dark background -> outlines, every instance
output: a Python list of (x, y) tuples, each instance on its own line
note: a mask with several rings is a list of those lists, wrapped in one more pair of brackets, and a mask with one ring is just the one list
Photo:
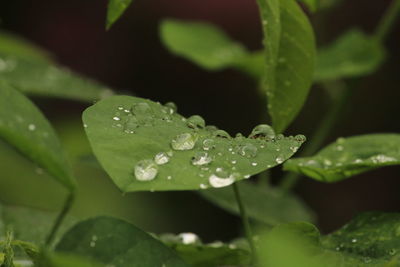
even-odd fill
[[(162, 102), (174, 101), (183, 115), (201, 114), (209, 124), (215, 124), (233, 134), (237, 132), (248, 134), (266, 111), (264, 100), (258, 95), (255, 84), (245, 76), (233, 70), (212, 73), (205, 71), (185, 60), (169, 54), (161, 44), (158, 33), (158, 26), (162, 19), (169, 17), (193, 20), (205, 20), (219, 25), (233, 38), (243, 43), (251, 50), (261, 48), (261, 31), (257, 7), (254, 0), (136, 0), (123, 17), (107, 33), (104, 28), (107, 1), (89, 0), (44, 0), (38, 1), (14, 0), (0, 2), (1, 29), (18, 34), (50, 51), (58, 62), (82, 74), (98, 80), (119, 91)], [(131, 194), (121, 197), (113, 184), (101, 173), (84, 175), (86, 170), (78, 170), (82, 193), (74, 210), (76, 217), (104, 213), (124, 217), (147, 230), (157, 232), (165, 231), (174, 232), (191, 231), (199, 233), (206, 240), (233, 238), (241, 228), (238, 218), (214, 207), (190, 192), (168, 193), (145, 193)], [(346, 181), (333, 184), (323, 184), (304, 178), (295, 189), (301, 196), (317, 213), (319, 226), (323, 232), (329, 232), (341, 226), (359, 211), (370, 210), (400, 211), (399, 167), (390, 167), (359, 175)], [(378, 132), (400, 132), (399, 114), (400, 84), (399, 66), (400, 28), (399, 22), (386, 42), (388, 55), (385, 63), (377, 73), (361, 79), (356, 88), (350, 103), (345, 110), (345, 115), (334, 128), (326, 143), (333, 141), (338, 137)], [(309, 17), (314, 22), (324, 17), (324, 25), (318, 24), (317, 37), (319, 45), (327, 44), (351, 27), (359, 27), (368, 33), (372, 32), (390, 1), (350, 0), (331, 9)], [(22, 182), (16, 179), (12, 185), (1, 181), (0, 200), (56, 210), (60, 204), (58, 189), (49, 182), (41, 182), (40, 186), (21, 189)], [(318, 87), (314, 87), (300, 115), (286, 133), (310, 135), (327, 110), (330, 102), (329, 93)], [(33, 98), (63, 137), (68, 135), (68, 126), (77, 127), (81, 113), (85, 105), (69, 101)], [(65, 137), (67, 145), (83, 136)], [(44, 193), (39, 198), (36, 189)], [(280, 171), (273, 171), (276, 176), (280, 176)]]

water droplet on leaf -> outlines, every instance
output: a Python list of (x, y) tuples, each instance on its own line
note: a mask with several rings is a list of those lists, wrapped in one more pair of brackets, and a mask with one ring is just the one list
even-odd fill
[(152, 180), (157, 176), (158, 170), (158, 166), (151, 160), (140, 160), (136, 165), (134, 171), (135, 176), (137, 180), (142, 181), (148, 181)]
[(170, 158), (169, 158), (168, 154), (164, 152), (159, 152), (161, 153), (156, 154), (154, 160), (156, 164), (161, 165), (168, 163)]
[(174, 150), (191, 150), (195, 146), (197, 139), (198, 136), (193, 134), (188, 133), (184, 133), (179, 135), (178, 135), (171, 141), (171, 145)]

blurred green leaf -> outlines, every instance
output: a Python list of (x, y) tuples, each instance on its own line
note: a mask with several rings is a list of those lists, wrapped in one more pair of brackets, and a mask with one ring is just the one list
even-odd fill
[(259, 78), (259, 73), (263, 63), (259, 56), (255, 56), (246, 50), (243, 45), (230, 39), (221, 29), (209, 23), (193, 22), (188, 22), (172, 19), (162, 21), (160, 28), (161, 39), (170, 52), (179, 56), (183, 57), (204, 68), (211, 71), (219, 70), (230, 67), (238, 69), (254, 77)]
[(294, 119), (301, 109), (308, 95), (309, 90), (311, 86), (314, 72), (314, 65), (316, 50), (313, 30), (306, 16), (296, 2), (292, 0), (257, 0), (261, 13), (261, 18), (264, 32), (265, 62), (263, 88), (268, 96), (268, 109), (272, 119), (272, 125), (277, 132), (283, 132)]
[(385, 51), (383, 46), (375, 40), (357, 29), (352, 29), (343, 35), (330, 46), (320, 49), (317, 59), (316, 69), (314, 77), (315, 81), (328, 80), (332, 80), (367, 75), (377, 70), (383, 62), (385, 57)]
[[(4, 31), (0, 31), (0, 53), (10, 55), (15, 55), (28, 60), (44, 62), (50, 62), (51, 58), (49, 54), (43, 50), (28, 41), (23, 39), (20, 37)], [(6, 63), (1, 60), (0, 67), (0, 72), (3, 71), (4, 65)]]
[(175, 251), (184, 261), (194, 267), (208, 267), (231, 266), (248, 266), (251, 261), (251, 254), (248, 247), (240, 247), (234, 243), (228, 244), (218, 241), (207, 244), (203, 244), (195, 234), (191, 233), (182, 233), (178, 235), (166, 234), (160, 236), (160, 238), (163, 242), (165, 244)]
[(107, 15), (106, 25), (106, 29), (109, 29), (121, 16), (130, 5), (132, 1), (133, 0), (109, 0), (108, 4)]
[[(308, 221), (312, 222), (314, 219), (314, 213), (299, 199), (296, 196), (289, 193), (285, 193), (276, 188), (263, 188), (249, 182), (242, 182), (238, 184), (240, 187), (240, 192), (243, 203), (246, 208), (247, 213), (250, 218), (272, 225), (294, 221)], [(240, 214), (235, 196), (231, 187), (227, 188), (206, 190), (199, 192), (201, 196), (225, 210), (238, 215)]]
[(312, 157), (298, 158), (290, 160), (284, 164), (284, 169), (308, 176), (317, 180), (324, 182), (336, 182), (361, 173), (381, 167), (400, 164), (400, 135), (396, 134), (371, 134), (344, 138), (339, 138), (336, 142), (329, 145)]
[(24, 155), (37, 164), (42, 167), (59, 182), (72, 191), (75, 186), (75, 181), (73, 177), (63, 150), (56, 134), (50, 124), (37, 107), (27, 98), (16, 90), (3, 83), (0, 83), (0, 137), (9, 144), (13, 146)]
[(0, 81), (6, 82), (22, 92), (26, 94), (70, 99), (87, 102), (91, 102), (111, 95), (112, 91), (104, 86), (90, 80), (83, 78), (67, 69), (59, 67), (54, 64), (26, 57), (22, 54), (5, 53), (0, 51)]
[[(58, 214), (54, 212), (50, 212), (31, 208), (1, 204), (0, 207), (0, 238), (5, 235), (6, 230), (10, 228), (13, 229), (14, 240), (15, 239), (31, 242), (40, 245), (44, 245), (44, 242)], [(57, 234), (59, 238), (69, 227), (71, 227), (76, 221), (73, 217), (67, 216)]]
[(311, 12), (315, 12), (319, 8), (320, 0), (300, 0), (300, 2), (303, 2)]
[(72, 253), (76, 255), (93, 259), (107, 265), (134, 267), (166, 266), (183, 267), (189, 266), (181, 260), (175, 253), (160, 242), (131, 224), (116, 218), (106, 217), (98, 217), (92, 219), (86, 220), (79, 223), (66, 233), (56, 248), (56, 252)]
[(240, 134), (235, 138), (231, 138), (227, 132), (206, 125), (203, 119), (196, 115), (187, 119), (178, 114), (170, 106), (157, 103), (144, 99), (126, 96), (114, 96), (99, 102), (85, 110), (83, 117), (86, 132), (95, 155), (105, 170), (121, 190), (125, 192), (147, 190), (197, 190), (204, 189), (210, 186), (217, 187), (223, 187), (280, 164), (292, 156), (300, 145), (305, 141), (305, 137), (300, 135), (295, 137), (270, 136), (272, 129), (266, 125), (262, 125), (254, 129), (252, 138), (245, 138)]
[(41, 253), (40, 258), (36, 265), (34, 266), (41, 267), (97, 267), (104, 266), (104, 265), (94, 261), (86, 259), (86, 257), (78, 256), (72, 254), (62, 253), (58, 253), (46, 251), (45, 251)]

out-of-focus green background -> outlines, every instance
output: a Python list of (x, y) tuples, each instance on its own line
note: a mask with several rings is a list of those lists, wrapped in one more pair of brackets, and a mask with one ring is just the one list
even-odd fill
[[(184, 115), (201, 114), (209, 124), (215, 124), (233, 134), (237, 132), (248, 134), (254, 126), (260, 122), (266, 111), (264, 101), (258, 94), (255, 84), (248, 78), (233, 70), (211, 73), (205, 71), (185, 60), (169, 54), (159, 41), (158, 26), (162, 19), (169, 17), (194, 20), (204, 20), (217, 24), (229, 33), (233, 38), (242, 42), (250, 49), (261, 49), (261, 29), (255, 0), (206, 0), (200, 1), (168, 0), (136, 0), (123, 17), (106, 33), (104, 25), (107, 4), (105, 0), (44, 0), (40, 1), (14, 0), (0, 2), (1, 29), (18, 34), (46, 49), (62, 64), (76, 71), (106, 84), (122, 93), (131, 94), (162, 102), (174, 101), (178, 106), (179, 112)], [(230, 215), (206, 202), (193, 192), (182, 192), (121, 194), (104, 172), (89, 161), (78, 163), (72, 160), (79, 183), (79, 196), (72, 212), (77, 218), (101, 214), (108, 214), (125, 218), (147, 231), (156, 232), (196, 232), (206, 241), (231, 239), (240, 233), (241, 226), (237, 217)], [(303, 179), (295, 190), (317, 212), (319, 225), (324, 233), (331, 231), (342, 225), (358, 212), (368, 210), (400, 211), (400, 189), (399, 167), (391, 167), (363, 174), (343, 182), (330, 185)], [(383, 67), (375, 74), (362, 80), (356, 89), (344, 117), (331, 134), (327, 144), (338, 137), (377, 132), (400, 132), (400, 84), (399, 66), (400, 58), (400, 24), (394, 30), (387, 42), (388, 58)], [(43, 171), (20, 156), (12, 149), (1, 142), (0, 151), (0, 201), (37, 207), (48, 210), (59, 210), (66, 193), (61, 187), (46, 176)], [(356, 26), (368, 32), (373, 30), (390, 1), (373, 1), (353, 0), (344, 2), (332, 9), (310, 17), (317, 26), (317, 38), (320, 45), (329, 43), (350, 28)], [(33, 98), (35, 102), (55, 126), (72, 158), (86, 156), (90, 151), (80, 120), (80, 115), (87, 105), (70, 101), (39, 98)], [(329, 107), (329, 93), (316, 86), (312, 90), (309, 99), (295, 123), (287, 130), (288, 134), (304, 134), (309, 137)], [(276, 180), (281, 174), (279, 168), (272, 172)]]

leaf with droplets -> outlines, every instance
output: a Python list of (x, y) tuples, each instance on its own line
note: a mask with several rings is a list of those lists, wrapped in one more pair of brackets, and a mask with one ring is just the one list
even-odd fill
[(369, 74), (377, 70), (384, 60), (385, 56), (385, 51), (382, 45), (374, 39), (366, 35), (361, 31), (357, 29), (352, 29), (343, 35), (330, 46), (320, 49), (317, 59), (316, 69), (314, 77), (316, 81), (340, 79), (342, 78), (357, 77)]
[[(295, 196), (289, 193), (285, 193), (276, 188), (264, 188), (248, 182), (242, 182), (238, 184), (243, 203), (246, 208), (248, 216), (252, 219), (272, 225), (294, 221), (314, 221), (314, 214), (302, 201)], [(230, 212), (238, 215), (240, 214), (236, 200), (232, 188), (224, 188), (220, 189), (212, 189), (200, 191), (199, 194), (209, 201)]]
[(75, 189), (75, 181), (63, 150), (55, 132), (47, 120), (36, 106), (27, 98), (16, 90), (3, 83), (0, 83), (0, 136), (4, 141), (13, 146), (25, 156), (46, 170), (54, 178), (70, 190)]
[(53, 63), (49, 56), (44, 51), (32, 44), (12, 35), (2, 32), (0, 34), (0, 81), (6, 82), (25, 94), (72, 99), (81, 101), (90, 102), (109, 96), (113, 92), (103, 85), (85, 78)]
[(164, 45), (168, 48), (171, 53), (181, 56), (206, 69), (212, 71), (219, 70), (230, 67), (238, 69), (254, 77), (259, 77), (260, 68), (262, 65), (262, 58), (255, 56), (251, 53), (241, 44), (232, 40), (219, 28), (209, 23), (181, 21), (173, 18), (168, 20), (164, 20), (160, 26), (160, 35)]
[(122, 15), (125, 11), (130, 5), (132, 1), (133, 0), (109, 0), (108, 5), (107, 12), (106, 29), (109, 29)]
[(257, 0), (261, 13), (261, 18), (264, 32), (265, 62), (263, 89), (266, 92), (268, 100), (268, 110), (271, 116), (274, 129), (279, 133), (284, 131), (297, 115), (301, 109), (306, 99), (313, 80), (314, 65), (316, 50), (313, 30), (306, 16), (296, 2), (292, 0)]
[(121, 267), (163, 266), (188, 267), (174, 252), (160, 242), (141, 230), (129, 223), (119, 219), (108, 217), (97, 217), (80, 222), (66, 233), (56, 247), (56, 252), (72, 253), (75, 255), (89, 258), (109, 266), (113, 265)]
[(400, 135), (396, 134), (371, 134), (344, 138), (339, 138), (336, 142), (329, 145), (312, 157), (298, 158), (292, 159), (285, 163), (284, 168), (286, 170), (302, 174), (323, 182), (336, 182), (361, 173), (371, 170), (386, 166), (396, 165), (400, 165)]
[(246, 241), (241, 240), (237, 242), (233, 242), (228, 244), (218, 241), (206, 244), (202, 243), (198, 236), (192, 233), (182, 233), (178, 235), (168, 234), (164, 234), (160, 236), (160, 240), (176, 252), (187, 263), (194, 267), (207, 267), (230, 266), (248, 266), (251, 261), (251, 253)]
[[(255, 132), (246, 138), (239, 134), (234, 138), (224, 131), (205, 125), (204, 120), (199, 116), (193, 116), (187, 119), (176, 113), (173, 107), (134, 97), (124, 96), (115, 96), (98, 102), (84, 111), (83, 116), (86, 132), (94, 153), (102, 166), (119, 188), (125, 192), (149, 190), (197, 190), (209, 187), (224, 187), (282, 163), (293, 155), (301, 144), (305, 141), (305, 137), (300, 135), (295, 137), (271, 136), (273, 132), (269, 126), (262, 125), (255, 128)], [(160, 153), (164, 153), (162, 162), (155, 162), (160, 160)]]

